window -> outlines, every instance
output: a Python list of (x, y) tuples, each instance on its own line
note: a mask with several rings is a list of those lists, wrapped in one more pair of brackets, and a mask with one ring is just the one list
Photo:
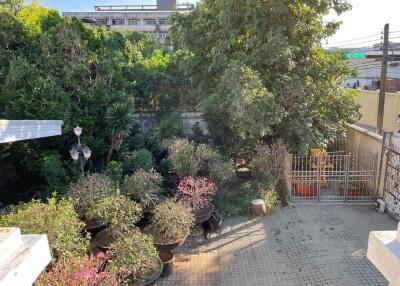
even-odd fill
[(168, 25), (168, 23), (167, 19), (158, 19), (158, 24), (161, 25)]
[(148, 25), (156, 25), (157, 23), (158, 22), (154, 19), (145, 19), (145, 24)]
[(112, 25), (125, 25), (125, 19), (112, 19)]
[(97, 19), (98, 22), (104, 25), (108, 25), (108, 19), (106, 18), (100, 18), (102, 19)]
[(135, 26), (140, 25), (140, 19), (128, 19), (128, 25)]
[(166, 38), (168, 35), (168, 33), (164, 32), (160, 32), (159, 34), (159, 38)]

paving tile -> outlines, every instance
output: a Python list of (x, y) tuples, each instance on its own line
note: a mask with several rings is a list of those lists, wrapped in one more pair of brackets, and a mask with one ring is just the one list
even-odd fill
[(185, 245), (177, 250), (174, 271), (170, 277), (160, 279), (157, 285), (189, 285), (212, 286), (217, 285), (236, 286), (248, 285), (255, 286), (307, 286), (336, 285), (345, 286), (372, 285), (383, 286), (388, 284), (384, 278), (366, 257), (367, 240), (369, 231), (376, 230), (392, 230), (396, 228), (396, 223), (386, 215), (380, 215), (368, 206), (342, 205), (302, 205), (283, 208), (277, 213), (267, 217), (252, 219), (238, 217), (226, 221), (224, 229), (218, 234), (213, 234), (208, 241), (201, 237), (188, 239)]

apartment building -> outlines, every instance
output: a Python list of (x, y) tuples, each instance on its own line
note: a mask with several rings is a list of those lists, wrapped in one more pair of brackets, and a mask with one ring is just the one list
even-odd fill
[(177, 0), (157, 0), (156, 5), (123, 5), (101, 6), (94, 6), (94, 11), (72, 12), (62, 12), (62, 16), (66, 18), (75, 17), (89, 23), (106, 26), (111, 29), (137, 31), (148, 33), (151, 37), (156, 39), (162, 43), (164, 43), (168, 35), (168, 31), (169, 27), (168, 22), (168, 17), (173, 13), (177, 12), (183, 14), (190, 12), (193, 7), (192, 5), (182, 4), (183, 5), (177, 4)]

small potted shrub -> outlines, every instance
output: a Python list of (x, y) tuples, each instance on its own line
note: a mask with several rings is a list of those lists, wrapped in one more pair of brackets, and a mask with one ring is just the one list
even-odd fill
[(210, 179), (214, 181), (219, 189), (221, 189), (227, 186), (230, 181), (232, 180), (235, 175), (235, 171), (234, 166), (232, 160), (226, 160), (220, 155), (219, 155), (210, 160), (209, 166), (210, 164), (210, 176), (209, 174)]
[(216, 192), (217, 189), (215, 183), (208, 179), (203, 177), (197, 178), (189, 177), (185, 177), (180, 183), (177, 190), (176, 195), (177, 200), (181, 201), (188, 205), (193, 210), (195, 217), (195, 223), (196, 225), (208, 220), (210, 218), (214, 208), (213, 204), (211, 202), (212, 197)]
[(105, 263), (107, 256), (101, 252), (95, 257), (90, 258), (84, 257), (73, 257), (68, 263), (61, 265), (62, 264), (57, 265), (47, 272), (43, 272), (38, 278), (34, 285), (40, 286), (59, 285), (71, 286), (86, 285), (99, 285), (116, 286), (120, 285), (117, 280), (115, 275), (104, 271), (99, 271)]
[(117, 278), (119, 285), (143, 285), (147, 286), (154, 285), (160, 277), (163, 269), (163, 265), (158, 256), (158, 252), (154, 246), (152, 236), (144, 234), (137, 230), (131, 230), (123, 239), (119, 240), (112, 244), (112, 248), (113, 250), (105, 270), (114, 274)]
[(94, 235), (105, 227), (105, 222), (100, 219), (101, 218), (95, 216), (90, 219), (88, 218), (87, 213), (90, 209), (96, 205), (98, 201), (102, 199), (116, 194), (115, 186), (112, 181), (109, 177), (103, 174), (95, 174), (97, 173), (80, 178), (77, 182), (70, 185), (67, 190), (67, 195), (71, 197), (74, 201), (74, 205), (77, 212), (81, 218), (86, 223), (85, 229)]
[(132, 197), (135, 201), (140, 202), (143, 207), (143, 214), (145, 218), (148, 218), (156, 205), (166, 199), (158, 194), (162, 191), (161, 185), (162, 183), (162, 178), (159, 173), (152, 171), (139, 170), (132, 175), (125, 178), (122, 184), (121, 188), (122, 192), (130, 197)]
[(205, 144), (200, 144), (198, 145), (192, 142), (187, 139), (176, 139), (175, 141), (169, 144), (168, 151), (168, 158), (171, 162), (173, 169), (178, 175), (181, 179), (188, 176), (196, 176), (199, 172), (207, 173), (209, 172), (207, 163), (214, 154), (214, 151)]
[(77, 256), (81, 257), (86, 253), (89, 246), (89, 235), (81, 235), (80, 232), (84, 224), (78, 217), (78, 214), (75, 212), (73, 202), (70, 198), (64, 198), (58, 201), (54, 198), (50, 198), (46, 203), (37, 200), (33, 200), (27, 203), (23, 203), (12, 207), (7, 214), (0, 216), (0, 225), (6, 227), (11, 227), (18, 226), (21, 230), (22, 234), (47, 234), (53, 259), (53, 266), (59, 264), (65, 265), (72, 258)]
[(114, 195), (116, 196), (107, 197), (99, 201), (87, 214), (91, 218), (99, 218), (107, 223), (108, 227), (97, 234), (94, 239), (94, 244), (103, 249), (109, 249), (111, 244), (122, 237), (129, 231), (132, 226), (140, 220), (142, 212), (141, 206), (137, 203), (121, 195)]
[(170, 199), (156, 206), (153, 214), (151, 226), (146, 230), (153, 235), (155, 246), (161, 251), (170, 251), (183, 244), (189, 233), (190, 229), (193, 225), (194, 218), (191, 210), (188, 206)]

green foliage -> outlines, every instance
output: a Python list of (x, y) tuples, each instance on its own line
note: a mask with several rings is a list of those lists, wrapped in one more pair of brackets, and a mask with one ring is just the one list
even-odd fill
[(341, 85), (350, 72), (342, 54), (323, 50), (321, 46), (323, 39), (333, 35), (340, 25), (336, 21), (324, 21), (324, 17), (334, 10), (339, 14), (351, 8), (347, 1), (295, 1), (217, 0), (200, 2), (191, 13), (184, 15), (175, 14), (170, 18), (171, 27), (170, 32), (176, 46), (189, 54), (185, 65), (187, 73), (200, 95), (200, 105), (217, 144), (228, 147), (228, 151), (238, 153), (245, 157), (251, 157), (258, 142), (275, 138), (284, 138), (294, 148), (306, 153), (310, 146), (323, 146), (338, 135), (343, 134), (348, 123), (354, 122), (358, 117), (357, 107), (352, 97)]
[(196, 176), (199, 170), (207, 167), (207, 163), (210, 158), (214, 155), (214, 151), (205, 144), (200, 144), (198, 145), (192, 142), (187, 139), (177, 139), (168, 144), (168, 160), (170, 160), (174, 170), (178, 175), (182, 178), (190, 176)]
[(47, 185), (47, 191), (45, 197), (49, 197), (53, 192), (61, 193), (64, 189), (64, 185), (65, 171), (60, 155), (56, 153), (42, 154), (40, 161), (40, 172)]
[(125, 177), (121, 189), (124, 193), (130, 196), (133, 196), (139, 199), (143, 205), (150, 205), (153, 196), (161, 192), (162, 177), (156, 172), (152, 170), (148, 171), (141, 169), (137, 171), (132, 175)]
[(224, 159), (221, 155), (219, 155), (211, 159), (209, 164), (210, 166), (210, 179), (215, 182), (219, 190), (220, 190), (227, 186), (230, 181), (234, 178), (235, 174), (234, 164), (232, 160), (228, 159)]
[(154, 210), (154, 214), (152, 220), (151, 231), (159, 243), (158, 239), (172, 241), (183, 238), (186, 234), (187, 235), (194, 222), (194, 216), (191, 209), (187, 206), (183, 204), (170, 199), (157, 205)]
[(86, 214), (89, 219), (99, 220), (108, 224), (111, 231), (114, 235), (127, 232), (134, 224), (140, 220), (142, 213), (142, 209), (140, 205), (130, 200), (124, 196), (120, 195), (110, 196), (97, 201), (95, 205), (94, 205), (88, 210)]
[(159, 169), (161, 174), (164, 175), (168, 174), (172, 169), (172, 165), (170, 160), (166, 159), (164, 159), (160, 162)]
[(163, 116), (162, 116), (158, 124), (157, 128), (160, 138), (160, 139), (169, 138), (179, 137), (183, 137), (184, 134), (183, 129), (183, 124), (178, 113), (169, 113)]
[(75, 183), (70, 184), (67, 190), (67, 195), (71, 197), (74, 201), (75, 208), (78, 213), (81, 217), (86, 217), (89, 211), (96, 205), (98, 201), (102, 199), (116, 194), (116, 190), (109, 177), (102, 174), (96, 174), (88, 175), (86, 177), (82, 177)]
[(158, 259), (158, 253), (153, 244), (153, 240), (151, 236), (143, 234), (138, 230), (132, 230), (122, 239), (115, 242), (112, 246), (113, 251), (111, 256), (107, 265), (107, 271), (116, 275), (120, 284), (118, 285), (141, 285), (149, 278), (160, 270), (161, 265)]
[(250, 202), (254, 199), (259, 197), (258, 186), (257, 182), (251, 181), (243, 182), (237, 181), (234, 182), (228, 187), (217, 192), (213, 199), (213, 203), (216, 208), (220, 210), (224, 217), (245, 216), (250, 216), (249, 206)]
[(109, 161), (107, 165), (105, 171), (104, 169), (104, 174), (108, 177), (114, 182), (116, 186), (119, 186), (122, 176), (122, 163), (117, 161)]
[(45, 203), (35, 200), (12, 207), (10, 212), (0, 217), (0, 226), (5, 227), (5, 226), (12, 227), (18, 226), (23, 234), (47, 234), (53, 257), (57, 263), (67, 263), (69, 259), (77, 256), (81, 256), (85, 254), (89, 245), (89, 237), (81, 235), (80, 231), (84, 228), (84, 223), (79, 220), (78, 215), (74, 210), (73, 201), (70, 199), (62, 199), (57, 202), (55, 198), (51, 198)]
[(264, 200), (267, 212), (269, 214), (276, 212), (278, 208), (277, 205), (278, 205), (279, 195), (276, 189), (274, 188), (272, 188), (272, 189), (265, 193), (263, 197), (263, 201)]
[(124, 168), (126, 171), (135, 170), (139, 170), (141, 169), (147, 171), (151, 170), (153, 166), (153, 160), (152, 155), (150, 151), (146, 149), (139, 149), (141, 150), (136, 150), (131, 153), (124, 161)]
[[(63, 120), (63, 135), (46, 139), (17, 142), (12, 147), (0, 146), (0, 157), (10, 163), (1, 167), (2, 173), (10, 174), (1, 178), (2, 194), (2, 201), (28, 200), (36, 195), (39, 190), (62, 192), (62, 183), (67, 184), (74, 180), (75, 168), (67, 151), (76, 139), (71, 131), (77, 123), (84, 129), (82, 140), (93, 151), (90, 163), (86, 166), (92, 171), (99, 172), (103, 170), (109, 160), (120, 157), (132, 130), (134, 106), (141, 110), (155, 110), (162, 109), (159, 104), (172, 104), (179, 108), (182, 95), (190, 94), (188, 79), (179, 68), (179, 58), (171, 51), (162, 51), (146, 34), (135, 32), (124, 32), (112, 31), (87, 25), (76, 19), (64, 19), (54, 10), (43, 7), (35, 1), (28, 5), (19, 0), (6, 0), (0, 2), (0, 89), (0, 117), (10, 119), (52, 119)], [(58, 187), (49, 185), (46, 176), (62, 176), (62, 172), (50, 175), (51, 167), (42, 170), (42, 154), (59, 154), (60, 163), (66, 169)], [(55, 164), (56, 158), (46, 159), (46, 165)], [(6, 199), (5, 194), (12, 194), (10, 199)], [(128, 151), (136, 149), (128, 147)]]

